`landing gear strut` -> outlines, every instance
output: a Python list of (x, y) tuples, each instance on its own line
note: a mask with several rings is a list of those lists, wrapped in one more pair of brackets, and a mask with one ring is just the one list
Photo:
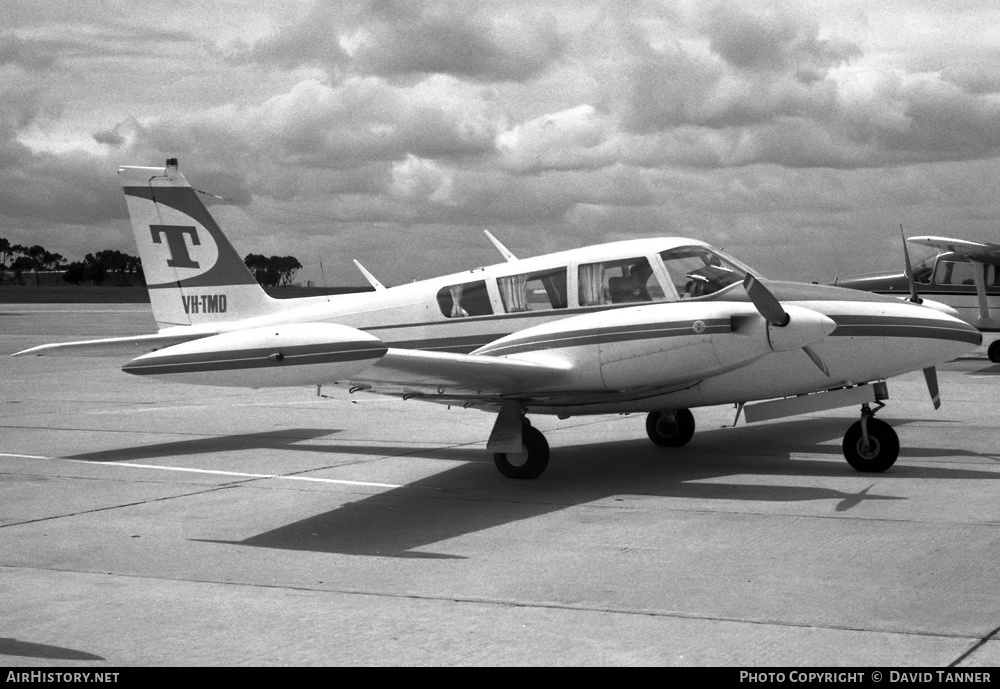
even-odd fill
[(679, 447), (687, 444), (691, 439), (695, 430), (695, 420), (689, 409), (683, 408), (675, 411), (654, 411), (647, 414), (646, 425), (647, 435), (654, 444), (663, 447)]
[(874, 417), (875, 412), (885, 405), (880, 404), (874, 412), (867, 403), (862, 405), (861, 420), (853, 424), (846, 433), (843, 440), (843, 452), (849, 464), (858, 472), (875, 473), (884, 472), (894, 464), (899, 454), (899, 438), (890, 425)]

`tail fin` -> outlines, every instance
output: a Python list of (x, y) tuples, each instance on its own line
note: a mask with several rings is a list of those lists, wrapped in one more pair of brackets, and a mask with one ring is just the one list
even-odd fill
[(243, 319), (276, 311), (276, 303), (262, 289), (192, 188), (178, 169), (177, 159), (168, 159), (165, 168), (121, 167), (119, 172), (149, 292), (153, 315), (159, 327), (202, 324)]

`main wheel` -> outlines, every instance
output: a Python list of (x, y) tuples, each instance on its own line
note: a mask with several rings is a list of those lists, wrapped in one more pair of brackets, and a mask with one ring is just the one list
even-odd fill
[(529, 424), (522, 423), (522, 453), (494, 453), (494, 461), (497, 468), (504, 477), (517, 479), (534, 479), (541, 475), (546, 468), (549, 460), (549, 446), (543, 434)]
[(992, 342), (989, 346), (987, 352), (989, 360), (994, 363), (1000, 363), (1000, 339), (999, 339)]
[(865, 447), (860, 421), (854, 423), (845, 434), (843, 442), (844, 455), (850, 465), (859, 472), (874, 473), (884, 472), (894, 464), (898, 456), (900, 447), (897, 434), (890, 425), (873, 417), (867, 419), (868, 448)]
[(655, 444), (662, 447), (679, 447), (688, 443), (693, 436), (695, 429), (695, 420), (689, 409), (683, 408), (676, 411), (671, 419), (669, 413), (664, 411), (656, 411), (648, 413), (646, 423), (646, 431), (651, 441)]

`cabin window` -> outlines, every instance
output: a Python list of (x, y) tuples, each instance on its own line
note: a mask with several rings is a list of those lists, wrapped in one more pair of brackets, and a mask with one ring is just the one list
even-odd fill
[(557, 269), (501, 277), (496, 280), (506, 313), (510, 313), (567, 308), (567, 272), (565, 266)]
[(917, 265), (913, 270), (914, 282), (921, 284), (930, 284), (933, 271), (933, 267), (927, 263), (934, 261), (932, 258)]
[(444, 316), (451, 318), (460, 318), (474, 316), (491, 315), (493, 311), (485, 281), (477, 281), (444, 287), (437, 293), (437, 301)]
[(942, 285), (975, 285), (975, 277), (973, 265), (967, 262), (943, 261), (939, 261), (935, 273), (935, 283)]
[(703, 296), (716, 292), (734, 283), (743, 281), (746, 274), (744, 270), (731, 263), (722, 256), (705, 247), (697, 246), (688, 246), (665, 251), (660, 254), (671, 280), (680, 298), (691, 298)]
[(655, 276), (648, 260), (644, 257), (633, 258), (580, 265), (578, 274), (579, 282), (578, 296), (580, 305), (585, 306), (656, 301), (664, 299), (664, 293)]

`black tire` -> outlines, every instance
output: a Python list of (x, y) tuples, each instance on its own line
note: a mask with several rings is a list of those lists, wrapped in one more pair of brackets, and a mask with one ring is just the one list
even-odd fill
[(1000, 338), (991, 343), (988, 348), (987, 352), (989, 360), (994, 363), (1000, 363)]
[(859, 472), (872, 473), (880, 473), (885, 471), (893, 465), (898, 457), (900, 447), (898, 436), (894, 430), (889, 424), (872, 417), (867, 420), (867, 431), (870, 443), (867, 452), (863, 446), (863, 437), (861, 429), (861, 421), (855, 422), (848, 430), (844, 437), (843, 444), (844, 455), (850, 465)]
[(685, 445), (692, 439), (695, 429), (695, 420), (689, 409), (683, 408), (675, 411), (673, 421), (669, 420), (668, 412), (660, 411), (651, 412), (647, 415), (646, 424), (647, 435), (653, 443), (661, 447), (680, 447)]
[(525, 422), (522, 426), (522, 444), (524, 448), (524, 452), (516, 454), (500, 453), (494, 453), (494, 461), (497, 468), (504, 477), (515, 479), (534, 479), (541, 475), (547, 467), (549, 459), (549, 446), (543, 434)]

